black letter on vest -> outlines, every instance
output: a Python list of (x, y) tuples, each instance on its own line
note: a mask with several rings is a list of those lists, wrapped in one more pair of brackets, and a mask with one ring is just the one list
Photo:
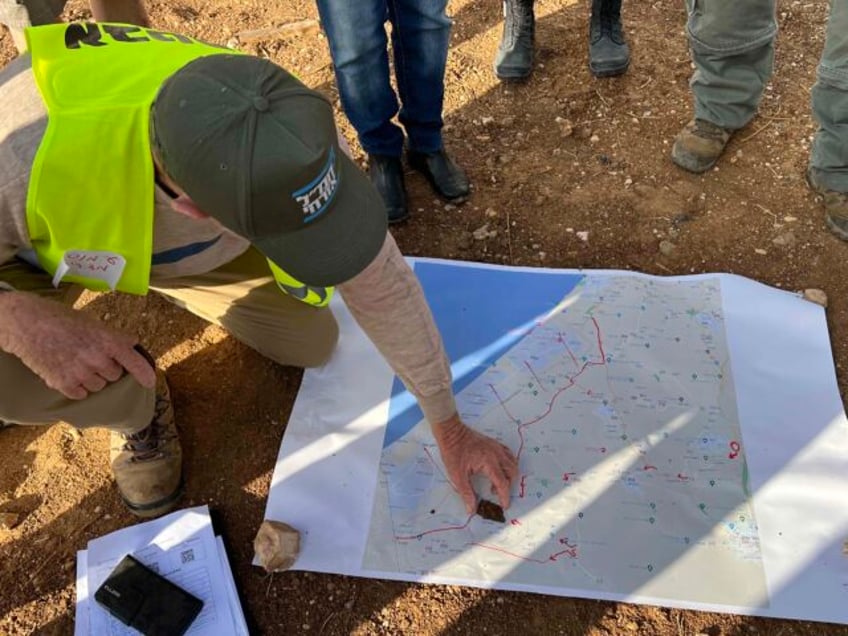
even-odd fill
[(80, 48), (80, 42), (91, 46), (106, 46), (106, 42), (101, 42), (101, 33), (97, 24), (89, 23), (73, 23), (68, 25), (65, 32), (65, 46), (69, 49), (76, 49)]
[(165, 42), (170, 42), (177, 41), (188, 44), (192, 44), (193, 40), (186, 36), (172, 32), (166, 32), (148, 29), (147, 34), (153, 39)]
[(110, 35), (116, 42), (142, 42), (149, 41), (149, 38), (144, 36), (133, 38), (128, 34), (142, 32), (142, 28), (135, 26), (124, 26), (109, 24), (104, 24), (103, 27), (104, 31)]
[(152, 39), (165, 42), (173, 42), (175, 39), (173, 35), (160, 31), (149, 29), (146, 32)]

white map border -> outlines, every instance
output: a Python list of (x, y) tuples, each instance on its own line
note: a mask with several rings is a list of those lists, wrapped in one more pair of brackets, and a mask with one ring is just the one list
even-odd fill
[[(836, 382), (824, 310), (792, 294), (731, 274), (706, 274), (674, 278), (679, 280), (720, 277), (728, 348), (731, 353), (740, 424), (745, 445), (770, 603), (767, 608), (690, 603), (630, 594), (620, 595), (583, 590), (494, 582), (492, 588), (752, 615), (848, 623), (848, 558), (841, 553), (848, 534), (848, 425)], [(361, 569), (367, 539), (394, 374), (355, 323), (343, 303), (336, 301), (332, 307), (341, 327), (338, 351), (324, 368), (307, 371), (290, 418), (271, 483), (266, 518), (282, 520), (300, 529), (304, 535), (297, 569), (378, 578), (479, 586), (482, 582)], [(508, 268), (540, 275), (569, 273), (594, 276), (624, 275), (669, 280), (626, 271)], [(409, 259), (410, 263), (427, 262), (498, 270), (502, 266), (428, 259)], [(355, 376), (357, 383), (343, 381)]]

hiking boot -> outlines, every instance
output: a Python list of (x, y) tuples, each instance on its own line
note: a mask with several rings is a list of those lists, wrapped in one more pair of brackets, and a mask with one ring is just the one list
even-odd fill
[(630, 50), (624, 38), (620, 16), (621, 0), (592, 0), (589, 41), (589, 64), (592, 74), (596, 77), (608, 77), (622, 74), (627, 70), (630, 60)]
[(156, 402), (154, 416), (149, 426), (134, 434), (127, 435), (112, 431), (110, 437), (110, 457), (113, 474), (121, 497), (132, 513), (140, 517), (153, 517), (161, 515), (172, 508), (182, 493), (182, 454), (169, 390), (163, 373), (157, 370)]
[(816, 175), (814, 169), (808, 169), (807, 174), (807, 182), (813, 190), (822, 196), (825, 213), (825, 221), (829, 229), (837, 236), (841, 239), (848, 241), (848, 192), (841, 192), (830, 190), (816, 179)]
[(494, 70), (497, 78), (507, 80), (516, 80), (525, 79), (531, 74), (534, 54), (535, 19), (533, 7), (534, 0), (504, 0), (504, 24), (502, 37), (494, 63)]
[(733, 131), (721, 127), (703, 119), (692, 119), (676, 137), (671, 153), (671, 157), (675, 164), (688, 171), (695, 173), (702, 173), (713, 167), (722, 153)]

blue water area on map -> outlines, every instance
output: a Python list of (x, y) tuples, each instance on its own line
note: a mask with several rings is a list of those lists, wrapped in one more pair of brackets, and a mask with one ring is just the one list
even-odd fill
[[(441, 263), (416, 262), (414, 268), (434, 316), (452, 364), (454, 393), (458, 393), (480, 375), (497, 359), (522, 338), (535, 323), (552, 309), (584, 279), (583, 275), (568, 273), (537, 273), (505, 269), (487, 269)], [(411, 430), (424, 416), (414, 398), (408, 393), (400, 380), (395, 376), (389, 410), (389, 419), (384, 440), (384, 449)]]

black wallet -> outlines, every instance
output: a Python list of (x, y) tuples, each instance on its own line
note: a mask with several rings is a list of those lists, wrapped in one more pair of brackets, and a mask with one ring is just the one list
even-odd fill
[(128, 554), (110, 574), (94, 595), (96, 601), (117, 619), (147, 636), (180, 636), (186, 632), (202, 609), (203, 602), (155, 572)]

